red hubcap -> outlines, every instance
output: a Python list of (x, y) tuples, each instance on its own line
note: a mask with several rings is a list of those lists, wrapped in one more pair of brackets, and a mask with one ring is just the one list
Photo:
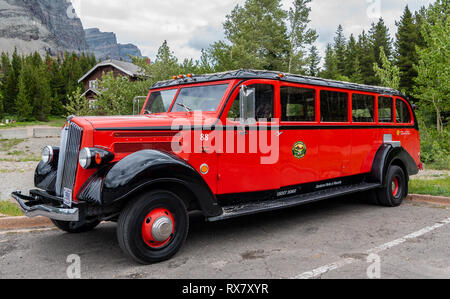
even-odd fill
[(168, 243), (173, 237), (175, 229), (175, 222), (172, 213), (168, 210), (164, 208), (158, 208), (151, 211), (145, 218), (142, 225), (142, 234), (144, 242), (149, 246), (153, 248), (158, 248), (162, 247)]
[(398, 195), (399, 191), (399, 182), (397, 177), (396, 176), (393, 180), (392, 185), (392, 193), (395, 198)]

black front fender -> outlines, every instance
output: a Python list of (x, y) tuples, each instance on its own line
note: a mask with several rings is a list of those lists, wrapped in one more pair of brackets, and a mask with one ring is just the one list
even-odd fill
[(81, 190), (78, 197), (79, 199), (99, 205), (106, 206), (127, 201), (134, 194), (145, 188), (157, 183), (176, 184), (181, 184), (193, 193), (206, 216), (220, 215), (222, 211), (214, 195), (199, 173), (186, 162), (178, 157), (169, 153), (155, 150), (144, 150), (132, 154), (126, 157), (112, 166), (104, 167), (88, 180)]
[(57, 174), (57, 163), (45, 163), (41, 160), (35, 171), (34, 179), (34, 183), (36, 187), (51, 193), (55, 193), (56, 180)]

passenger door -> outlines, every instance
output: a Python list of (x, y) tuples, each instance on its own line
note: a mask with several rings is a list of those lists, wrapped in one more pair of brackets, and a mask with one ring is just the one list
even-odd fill
[(322, 90), (320, 92), (320, 111), (321, 129), (319, 135), (319, 143), (320, 171), (319, 180), (326, 180), (351, 175), (351, 170), (350, 164), (351, 154), (352, 132), (349, 126), (349, 119), (351, 114), (349, 112), (349, 94), (338, 90)]
[(281, 187), (285, 187), (317, 181), (319, 177), (319, 142), (320, 142), (316, 109), (317, 97), (317, 93), (315, 89), (309, 86), (287, 83), (282, 83), (280, 87), (281, 116), (280, 143), (280, 179)]
[[(267, 148), (264, 147), (264, 138), (267, 138), (269, 148), (271, 148), (271, 138), (279, 132), (267, 129), (277, 124), (274, 120), (276, 114), (275, 99), (279, 96), (277, 90), (277, 82), (266, 80), (251, 80), (244, 83), (250, 89), (255, 89), (255, 108), (256, 122), (243, 126), (240, 121), (239, 88), (236, 89), (231, 98), (233, 102), (230, 106), (224, 132), (224, 152), (218, 155), (219, 164), (218, 187), (218, 194), (224, 194), (241, 193), (270, 190), (279, 189), (280, 185), (279, 181), (278, 158), (279, 152), (273, 152), (267, 153)], [(275, 161), (270, 161), (272, 156), (276, 154)], [(270, 150), (278, 151), (278, 145)]]

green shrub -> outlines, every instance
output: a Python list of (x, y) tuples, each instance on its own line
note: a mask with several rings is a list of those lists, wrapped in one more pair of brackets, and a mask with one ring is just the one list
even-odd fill
[(450, 134), (448, 130), (444, 130), (441, 134), (437, 130), (424, 127), (421, 127), (421, 152), (422, 162), (429, 167), (433, 168), (442, 169), (450, 169), (449, 146), (450, 148)]

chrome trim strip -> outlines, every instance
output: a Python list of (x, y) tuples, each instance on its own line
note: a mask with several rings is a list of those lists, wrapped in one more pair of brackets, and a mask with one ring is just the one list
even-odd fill
[(58, 196), (62, 196), (62, 182), (63, 170), (65, 161), (66, 153), (66, 147), (68, 135), (69, 128), (66, 126), (62, 129), (61, 136), (61, 140), (59, 156), (58, 161), (58, 167), (56, 183), (55, 188), (56, 193)]

